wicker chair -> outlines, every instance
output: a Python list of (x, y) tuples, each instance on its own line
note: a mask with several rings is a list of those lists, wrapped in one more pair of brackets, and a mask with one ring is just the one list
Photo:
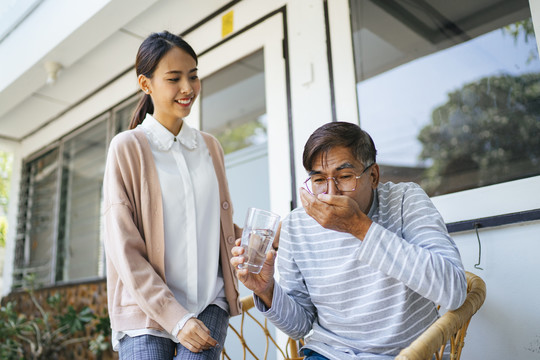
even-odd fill
[(467, 296), (465, 301), (462, 306), (455, 310), (447, 312), (443, 315), (435, 322), (409, 346), (401, 351), (395, 360), (425, 360), (432, 359), (435, 353), (435, 359), (440, 360), (449, 340), (450, 348), (450, 360), (456, 360), (460, 359), (462, 349), (464, 345), (464, 340), (468, 326), (473, 315), (477, 312), (484, 302), (486, 295), (486, 289), (485, 282), (478, 276), (470, 272), (466, 272), (467, 284)]
[[(474, 274), (466, 271), (467, 285), (467, 296), (463, 305), (455, 310), (446, 312), (409, 346), (401, 351), (395, 360), (430, 360), (434, 358), (440, 360), (449, 341), (450, 347), (450, 360), (459, 360), (463, 346), (467, 328), (472, 317), (483, 304), (486, 294), (486, 287), (484, 281)], [(273, 345), (285, 360), (300, 360), (304, 358), (298, 355), (299, 343), (289, 338), (285, 346), (280, 346), (268, 331), (266, 318), (264, 324), (259, 321), (249, 312), (254, 306), (252, 295), (242, 298), (243, 311), (239, 330), (229, 324), (231, 330), (238, 336), (243, 350), (243, 360), (250, 359), (259, 359), (252, 348), (244, 341), (244, 322), (248, 316), (261, 328), (266, 338), (266, 347), (263, 358), (267, 359), (269, 349)], [(231, 359), (224, 348), (221, 359)]]
[[(254, 301), (252, 295), (241, 298), (243, 313), (242, 311), (240, 322), (239, 329), (235, 328), (232, 324), (229, 324), (229, 328), (238, 338), (241, 344), (243, 352), (242, 360), (251, 359), (259, 360), (257, 353), (260, 357), (260, 349), (253, 349), (253, 346), (248, 345), (244, 336), (244, 327), (245, 321), (248, 317), (259, 326), (266, 339), (266, 345), (262, 359), (268, 359), (268, 355), (271, 347), (274, 347), (278, 353), (282, 356), (284, 360), (300, 360), (304, 358), (298, 355), (298, 342), (290, 338), (287, 340), (286, 344), (280, 344), (273, 338), (268, 329), (267, 324), (267, 319), (265, 318), (262, 323), (253, 316), (250, 311), (254, 306)], [(224, 348), (221, 355), (221, 359), (236, 360), (231, 358)], [(232, 335), (229, 331), (228, 337)]]

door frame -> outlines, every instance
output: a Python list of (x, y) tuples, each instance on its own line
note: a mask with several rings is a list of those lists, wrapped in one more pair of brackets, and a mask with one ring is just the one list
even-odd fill
[[(262, 49), (264, 58), (265, 74), (265, 88), (268, 143), (269, 188), (270, 208), (283, 216), (296, 207), (296, 186), (294, 166), (291, 101), (289, 64), (288, 59), (286, 8), (283, 7), (269, 13), (204, 50), (198, 53), (198, 74), (201, 79), (211, 75), (221, 69)], [(198, 129), (201, 129), (201, 102), (197, 99), (188, 118), (189, 124)], [(204, 24), (185, 37), (189, 43), (197, 43), (189, 39), (196, 38), (207, 30)]]

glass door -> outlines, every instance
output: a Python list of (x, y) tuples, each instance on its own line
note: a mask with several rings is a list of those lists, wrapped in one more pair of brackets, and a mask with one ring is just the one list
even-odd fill
[(256, 207), (270, 210), (268, 155), (268, 128), (265, 95), (264, 66), (264, 50), (260, 49), (254, 53), (227, 66), (202, 80), (201, 123), (202, 130), (210, 133), (218, 139), (224, 149), (227, 175), (232, 198), (235, 209), (235, 222), (241, 226), (244, 213), (248, 207)]
[(290, 211), (292, 196), (289, 141), (285, 72), (285, 63), (282, 47), (283, 36), (282, 15), (278, 14), (245, 31), (215, 48), (200, 55), (198, 68), (202, 84), (201, 95), (188, 120), (189, 124), (213, 135), (218, 139), (224, 149), (227, 175), (235, 212), (234, 221), (242, 227), (247, 207), (257, 207), (274, 211), (284, 216)]

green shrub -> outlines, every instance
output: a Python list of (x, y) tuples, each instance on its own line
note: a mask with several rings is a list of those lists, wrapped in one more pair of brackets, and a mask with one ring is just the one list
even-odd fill
[(5, 217), (1, 216), (0, 217), (0, 247), (5, 247), (6, 242), (7, 230), (7, 221)]
[[(57, 359), (60, 353), (69, 346), (78, 343), (87, 343), (90, 349), (97, 355), (108, 349), (109, 344), (107, 340), (110, 330), (108, 317), (97, 317), (90, 308), (86, 306), (79, 310), (70, 305), (66, 306), (59, 293), (49, 297), (43, 307), (37, 300), (33, 289), (27, 289), (28, 294), (37, 311), (34, 315), (16, 313), (14, 302), (9, 302), (0, 308), (0, 359), (12, 360), (29, 359)], [(94, 325), (95, 329), (90, 336), (85, 331), (88, 324)]]

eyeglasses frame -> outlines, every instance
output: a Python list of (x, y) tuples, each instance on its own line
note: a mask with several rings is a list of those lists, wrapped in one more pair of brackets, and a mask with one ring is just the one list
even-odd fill
[[(319, 194), (327, 194), (329, 186), (327, 182), (331, 179), (333, 180), (337, 190), (341, 192), (354, 192), (356, 189), (357, 180), (363, 176), (365, 172), (375, 164), (375, 162), (374, 162), (364, 168), (360, 175), (356, 176), (355, 177), (355, 185), (353, 189), (351, 190), (340, 190), (338, 186), (338, 182), (335, 177), (327, 177), (326, 179), (327, 191), (323, 192)], [(304, 182), (304, 187), (311, 195), (315, 195), (309, 188), (307, 184), (308, 181), (310, 181), (312, 176), (309, 176)]]

